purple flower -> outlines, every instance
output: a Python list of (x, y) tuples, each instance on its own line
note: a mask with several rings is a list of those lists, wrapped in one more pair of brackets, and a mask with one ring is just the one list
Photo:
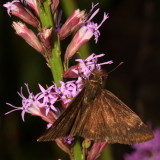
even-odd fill
[[(69, 71), (75, 73), (74, 75), (76, 74), (78, 78), (77, 81), (73, 80), (74, 81), (69, 81), (65, 83), (63, 82), (59, 82), (61, 83), (61, 87), (59, 87), (60, 91), (59, 92), (61, 98), (63, 102), (66, 106), (64, 105), (65, 109), (68, 105), (77, 94), (82, 90), (83, 86), (83, 79), (88, 79), (93, 70), (100, 70), (102, 65), (106, 64), (110, 64), (114, 63), (112, 61), (108, 61), (103, 63), (98, 63), (98, 58), (103, 56), (106, 54), (101, 54), (97, 55), (93, 53), (88, 58), (84, 60), (85, 59), (76, 59), (77, 62), (79, 62), (77, 66), (73, 68)], [(71, 75), (70, 74), (70, 73), (67, 74)], [(71, 73), (72, 75), (74, 74)]]
[(67, 137), (63, 139), (64, 143), (70, 144), (69, 145), (73, 143), (74, 139), (74, 137)]
[(69, 59), (77, 52), (79, 48), (87, 42), (94, 36), (95, 36), (95, 41), (97, 44), (98, 38), (100, 35), (100, 33), (98, 29), (100, 28), (100, 27), (108, 17), (108, 14), (104, 13), (104, 16), (102, 22), (98, 25), (99, 24), (92, 22), (94, 21), (91, 21), (99, 11), (99, 9), (97, 9), (91, 16), (91, 14), (93, 10), (97, 4), (95, 6), (92, 2), (92, 8), (88, 15), (88, 18), (90, 15), (90, 17), (84, 24), (76, 33), (72, 40), (68, 46), (66, 50), (65, 57), (65, 62), (68, 58)]
[(80, 62), (76, 65), (72, 66), (67, 70), (66, 70), (64, 74), (64, 78), (78, 78), (76, 77), (82, 78), (82, 77), (86, 79), (87, 77), (88, 79), (90, 75), (93, 70), (101, 70), (101, 66), (107, 64), (112, 64), (113, 62), (114, 61), (109, 61), (102, 63), (98, 63), (98, 58), (99, 58), (105, 55), (106, 54), (101, 54), (97, 55), (94, 53), (92, 53), (88, 58), (84, 60), (85, 59), (77, 59), (74, 61)]
[(40, 23), (36, 17), (26, 8), (18, 1), (20, 0), (15, 0), (11, 2), (7, 2), (7, 3), (3, 5), (6, 9), (7, 7), (7, 12), (9, 15), (10, 17), (11, 15), (11, 14), (18, 17), (24, 21), (25, 22), (35, 27), (38, 27)]
[(82, 77), (86, 78), (90, 78), (89, 77), (93, 70), (101, 70), (101, 66), (105, 64), (112, 64), (113, 62), (114, 61), (109, 61), (102, 63), (98, 63), (98, 58), (103, 56), (106, 54), (101, 54), (97, 55), (93, 53), (94, 54), (92, 54), (86, 59), (85, 60), (81, 59), (76, 59), (77, 62), (79, 62), (77, 71), (76, 69), (72, 70), (78, 75), (78, 74)]
[(60, 32), (60, 29), (62, 24), (61, 23), (62, 11), (61, 9), (58, 13), (58, 9), (56, 12), (57, 16), (56, 17), (55, 28), (55, 32), (58, 33)]
[(141, 144), (136, 144), (132, 145), (132, 149), (133, 148), (136, 150), (130, 154), (125, 154), (124, 157), (125, 160), (159, 160), (160, 158), (160, 128), (156, 128), (158, 129), (154, 130), (154, 134), (155, 138), (147, 142), (139, 143)]
[(102, 63), (98, 63), (98, 58), (104, 56), (104, 54), (101, 54), (97, 55), (93, 53), (86, 59), (85, 60), (81, 59), (77, 59), (76, 61), (79, 62), (76, 70), (75, 68), (71, 71), (78, 75), (77, 76), (77, 80), (75, 80), (64, 82), (60, 81), (61, 86), (57, 88), (56, 84), (51, 85), (51, 86), (46, 89), (39, 84), (39, 89), (40, 87), (41, 92), (35, 95), (29, 91), (29, 88), (27, 84), (25, 84), (28, 92), (28, 98), (25, 97), (22, 92), (22, 87), (20, 93), (18, 93), (19, 95), (22, 99), (22, 105), (21, 107), (17, 107), (12, 105), (8, 103), (7, 104), (14, 108), (14, 109), (6, 113), (7, 114), (17, 110), (22, 110), (22, 119), (24, 122), (24, 117), (25, 113), (29, 113), (33, 115), (39, 116), (43, 119), (51, 124), (55, 121), (60, 114), (60, 113), (55, 103), (58, 101), (61, 101), (64, 108), (65, 109), (73, 99), (75, 97), (76, 97), (83, 87), (83, 81), (84, 79), (88, 79), (93, 70), (98, 69), (96, 70), (101, 70), (101, 65), (107, 64), (111, 64), (112, 62), (113, 61), (109, 61)]
[(18, 0), (13, 0), (12, 2), (8, 2), (5, 4), (3, 4), (3, 7), (7, 8), (7, 12), (10, 17), (12, 15), (10, 14), (12, 11), (13, 10), (18, 12), (19, 9), (18, 8), (16, 4), (17, 3), (21, 2)]
[(44, 89), (39, 83), (39, 87), (41, 91), (42, 92), (38, 94), (37, 99), (37, 100), (41, 102), (40, 104), (39, 102), (39, 106), (42, 107), (44, 107), (46, 110), (46, 115), (47, 117), (48, 113), (50, 110), (51, 109), (56, 112), (58, 111), (56, 107), (55, 108), (54, 104), (57, 100), (58, 98), (58, 94), (56, 92), (52, 92), (53, 89), (54, 91), (54, 86), (50, 86), (48, 89)]
[(59, 89), (58, 93), (59, 92), (60, 99), (61, 99), (63, 103), (65, 108), (68, 106), (68, 105), (77, 94), (81, 91), (82, 87), (81, 88), (82, 84), (80, 80), (80, 83), (78, 78), (77, 82), (76, 80), (69, 81), (65, 83), (61, 81), (60, 82), (61, 86), (57, 88)]
[[(90, 32), (92, 38), (93, 34), (95, 37), (95, 43), (99, 42), (98, 41), (98, 37), (100, 36), (100, 34), (99, 30), (98, 30), (105, 21), (109, 18), (108, 13), (107, 15), (104, 11), (104, 16), (101, 23), (98, 25), (98, 24), (91, 21), (99, 11), (99, 7), (91, 16), (87, 21), (85, 25), (84, 26), (88, 31), (89, 32)], [(92, 3), (92, 8), (90, 12), (88, 13), (91, 14), (93, 10), (99, 3), (98, 3), (94, 5), (94, 3)]]
[(8, 114), (14, 111), (18, 110), (22, 110), (21, 117), (22, 115), (22, 119), (24, 122), (24, 117), (25, 113), (29, 113), (33, 115), (39, 116), (46, 121), (50, 123), (53, 123), (57, 118), (57, 116), (52, 112), (47, 113), (47, 117), (46, 114), (46, 112), (47, 110), (45, 105), (42, 105), (43, 102), (41, 102), (39, 96), (41, 95), (40, 93), (34, 96), (29, 90), (28, 84), (25, 84), (26, 87), (29, 95), (28, 94), (28, 98), (25, 97), (22, 92), (22, 87), (20, 93), (18, 91), (18, 95), (22, 98), (22, 106), (20, 107), (13, 106), (12, 104), (8, 103), (6, 104), (8, 105), (14, 108), (14, 109), (6, 113), (7, 114)]
[(9, 103), (6, 103), (9, 105), (14, 108), (14, 109), (6, 113), (7, 114), (8, 114), (14, 111), (18, 110), (22, 110), (21, 117), (22, 115), (22, 119), (24, 122), (24, 116), (26, 112), (29, 113), (31, 113), (31, 110), (30, 112), (29, 107), (34, 106), (36, 106), (36, 100), (37, 102), (35, 95), (34, 97), (33, 93), (30, 92), (27, 84), (25, 84), (29, 95), (28, 98), (24, 97), (23, 92), (22, 94), (22, 89), (21, 87), (21, 92), (18, 92), (18, 94), (22, 99), (22, 107), (18, 107), (14, 106)]

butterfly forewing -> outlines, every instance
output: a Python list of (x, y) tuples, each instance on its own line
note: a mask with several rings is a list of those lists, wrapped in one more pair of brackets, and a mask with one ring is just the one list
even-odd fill
[[(75, 122), (76, 118), (78, 118), (78, 114), (76, 114), (80, 111), (83, 98), (84, 94), (83, 95), (84, 90), (82, 90), (78, 96), (73, 100), (69, 106), (61, 115), (55, 122), (50, 129), (46, 131), (46, 133), (39, 138), (38, 137), (38, 141), (52, 141), (56, 139), (56, 138), (60, 138), (67, 137), (67, 135), (69, 135), (71, 130), (73, 129), (73, 125)], [(75, 107), (76, 106), (78, 107)]]

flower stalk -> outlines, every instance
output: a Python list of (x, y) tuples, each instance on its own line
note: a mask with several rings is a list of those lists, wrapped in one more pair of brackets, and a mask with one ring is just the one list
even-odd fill
[(60, 85), (59, 81), (63, 81), (63, 66), (61, 58), (60, 46), (59, 42), (55, 42), (54, 45), (53, 49), (52, 50), (52, 58), (49, 59), (50, 64), (50, 68), (54, 79), (54, 83), (55, 82), (57, 86), (61, 86)]
[(44, 8), (46, 15), (46, 23), (47, 21), (46, 26), (49, 27), (53, 27), (53, 22), (51, 10), (51, 4), (52, 4), (51, 0), (45, 0), (43, 3)]
[[(59, 81), (63, 81), (63, 67), (61, 57), (60, 45), (59, 38), (55, 38), (56, 37), (55, 33), (53, 34), (54, 38), (53, 46), (51, 53), (52, 55), (53, 56), (49, 57), (49, 63), (50, 67), (53, 77), (54, 81), (58, 87), (60, 85)], [(45, 0), (42, 4), (39, 0), (37, 1), (38, 5), (38, 9), (40, 13), (40, 17), (42, 25), (42, 27), (48, 27), (46, 28), (54, 27), (52, 15), (51, 8), (51, 4), (52, 4), (51, 0)]]
[(85, 160), (85, 156), (84, 151), (83, 153), (81, 146), (80, 141), (77, 137), (74, 143), (73, 150), (74, 156), (74, 160)]
[(43, 3), (39, 0), (37, 0), (37, 4), (40, 17), (40, 21), (41, 21), (42, 28), (45, 27), (49, 27), (47, 28), (53, 27), (53, 21), (51, 11), (50, 5), (51, 7), (51, 1), (49, 0), (45, 0)]
[[(54, 81), (53, 85), (45, 89), (39, 83), (40, 92), (35, 95), (30, 91), (28, 86), (29, 85), (25, 84), (28, 92), (28, 97), (25, 97), (22, 92), (22, 87), (20, 92), (17, 92), (22, 99), (22, 106), (20, 107), (13, 106), (11, 103), (6, 103), (14, 109), (6, 113), (7, 114), (18, 110), (22, 110), (21, 114), (23, 122), (25, 113), (40, 117), (49, 124), (47, 125), (48, 129), (57, 119), (60, 116), (61, 112), (57, 106), (56, 107), (56, 102), (61, 102), (63, 110), (67, 108), (74, 97), (76, 97), (82, 89), (84, 84), (82, 77), (88, 79), (93, 70), (100, 70), (102, 64), (111, 64), (111, 61), (100, 64), (97, 63), (99, 57), (105, 56), (103, 54), (97, 55), (93, 53), (89, 57), (86, 50), (79, 54), (84, 58), (82, 59), (76, 59), (77, 65), (70, 67), (69, 65), (69, 61), (79, 50), (86, 43), (94, 36), (97, 43), (100, 33), (98, 29), (101, 25), (107, 18), (105, 13), (102, 23), (99, 25), (90, 20), (99, 12), (99, 8), (92, 14), (93, 10), (97, 5), (92, 4), (92, 8), (90, 12), (86, 13), (87, 12), (79, 9), (74, 11), (76, 4), (70, 1), (64, 2), (68, 4), (65, 6), (73, 7), (72, 13), (63, 25), (61, 25), (61, 11), (59, 17), (57, 9), (59, 4), (59, 0), (32, 0), (34, 1), (26, 0), (23, 1), (15, 0), (12, 1), (3, 5), (7, 8), (9, 15), (13, 15), (19, 17), (20, 19), (36, 28), (38, 33), (33, 32), (27, 25), (20, 22), (13, 22), (13, 27), (18, 35), (23, 38), (26, 42), (40, 53), (45, 58), (53, 76)], [(98, 157), (103, 148), (104, 145), (96, 145), (96, 143), (91, 144), (91, 142), (87, 140), (81, 144), (79, 137), (63, 137), (61, 138), (57, 138), (55, 141), (60, 148), (65, 152), (69, 154), (71, 160), (93, 160), (92, 157)], [(68, 45), (64, 54), (64, 61), (62, 61), (61, 46), (61, 40), (64, 40), (74, 32), (75, 29), (77, 31), (74, 36), (69, 45)], [(63, 82), (63, 78), (77, 78), (77, 80)], [(64, 67), (67, 76), (64, 76)], [(92, 153), (89, 156), (89, 151)]]

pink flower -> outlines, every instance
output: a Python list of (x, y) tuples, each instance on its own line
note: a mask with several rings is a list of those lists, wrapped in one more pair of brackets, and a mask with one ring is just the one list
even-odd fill
[(20, 107), (13, 106), (12, 104), (8, 103), (7, 104), (12, 107), (14, 108), (14, 109), (6, 113), (7, 114), (8, 114), (14, 111), (18, 110), (22, 110), (21, 117), (22, 115), (22, 119), (24, 122), (24, 117), (25, 113), (29, 113), (33, 115), (41, 117), (41, 118), (49, 123), (53, 123), (57, 118), (55, 114), (54, 113), (50, 111), (46, 117), (45, 108), (42, 106), (40, 106), (40, 101), (39, 103), (38, 98), (39, 94), (38, 94), (35, 96), (30, 92), (27, 84), (25, 84), (29, 95), (28, 94), (28, 98), (25, 97), (22, 92), (22, 87), (21, 90), (20, 94), (18, 91), (19, 96), (22, 98), (22, 106)]
[(37, 5), (36, 0), (24, 0), (27, 5), (32, 8), (32, 9), (36, 14), (39, 18), (39, 13)]
[(98, 58), (102, 57), (106, 54), (101, 54), (97, 55), (94, 53), (92, 53), (88, 58), (84, 59), (76, 59), (75, 61), (79, 62), (78, 64), (71, 67), (64, 73), (64, 77), (67, 78), (75, 78), (79, 76), (80, 75), (85, 78), (88, 79), (93, 70), (100, 70), (102, 65), (108, 64), (112, 64), (114, 62), (112, 61), (107, 61), (102, 63), (98, 63)]
[(79, 27), (83, 24), (85, 23), (86, 19), (86, 15), (84, 10), (82, 11), (81, 12), (78, 8), (77, 11), (76, 9), (63, 25), (59, 33), (61, 41), (62, 40), (64, 39), (71, 34), (75, 29)]
[(25, 22), (35, 27), (38, 27), (39, 26), (39, 22), (37, 18), (26, 8), (20, 4), (19, 0), (15, 0), (11, 2), (7, 2), (6, 4), (2, 5), (7, 8), (7, 13), (8, 11), (9, 16), (11, 16), (11, 14), (18, 17), (24, 21)]
[(39, 52), (43, 54), (44, 52), (43, 47), (41, 43), (37, 37), (32, 30), (28, 29), (28, 27), (24, 24), (20, 22), (13, 22), (13, 23), (12, 25), (16, 32), (16, 34), (17, 34), (21, 37), (31, 46)]
[(100, 154), (104, 148), (107, 144), (107, 142), (95, 142), (89, 152), (88, 157), (87, 155), (87, 160), (96, 160), (100, 155)]
[[(80, 47), (86, 43), (94, 36), (95, 36), (95, 41), (97, 44), (98, 38), (100, 35), (100, 33), (98, 29), (100, 28), (100, 27), (108, 17), (108, 14), (104, 13), (104, 16), (102, 22), (98, 25), (97, 23), (91, 22), (91, 20), (99, 11), (99, 9), (97, 9), (91, 16), (88, 20), (76, 33), (71, 42), (68, 46), (65, 53), (65, 62), (68, 58), (69, 59), (77, 52)], [(94, 5), (93, 7), (95, 7)]]
[(51, 9), (53, 15), (56, 10), (59, 4), (59, 0), (52, 0)]

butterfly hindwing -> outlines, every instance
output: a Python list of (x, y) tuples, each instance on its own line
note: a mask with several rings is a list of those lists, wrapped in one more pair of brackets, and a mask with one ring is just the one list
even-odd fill
[(103, 89), (99, 95), (95, 98), (95, 100), (90, 103), (86, 107), (87, 112), (85, 118), (83, 115), (83, 124), (78, 131), (77, 135), (81, 136), (85, 138), (97, 141), (106, 141), (109, 143), (121, 143), (128, 144), (145, 141), (150, 139), (154, 137), (151, 131), (131, 109), (120, 100), (112, 93), (110, 91), (106, 90)]

